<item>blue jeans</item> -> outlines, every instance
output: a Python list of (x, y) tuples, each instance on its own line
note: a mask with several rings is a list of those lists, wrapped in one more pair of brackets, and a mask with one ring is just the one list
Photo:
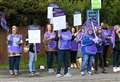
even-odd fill
[(81, 72), (85, 72), (85, 71), (87, 67), (87, 71), (91, 71), (91, 69), (93, 62), (94, 56), (85, 54), (82, 56), (82, 63), (81, 68)]
[(64, 62), (64, 74), (68, 73), (69, 62), (68, 58), (69, 60), (69, 56), (67, 55), (70, 55), (70, 51), (68, 50), (59, 50), (58, 53), (57, 60), (58, 58), (57, 65), (57, 74), (60, 74), (62, 65), (62, 62)]
[(12, 56), (14, 57), (9, 57), (9, 70), (15, 71), (14, 70), (20, 71), (19, 70), (20, 58), (20, 56)]
[(54, 56), (55, 58), (57, 54), (56, 51), (48, 51), (46, 52), (47, 56), (47, 65), (48, 69), (54, 68), (53, 67)]
[(29, 52), (29, 72), (35, 72), (35, 53), (31, 52)]

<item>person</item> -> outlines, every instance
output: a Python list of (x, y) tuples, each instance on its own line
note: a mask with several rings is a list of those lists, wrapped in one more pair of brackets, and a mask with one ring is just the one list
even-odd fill
[(71, 46), (71, 68), (77, 68), (77, 66), (76, 61), (77, 57), (78, 43), (73, 39), (75, 39), (78, 33), (77, 34), (77, 29), (74, 27), (72, 27), (71, 30), (72, 35)]
[(55, 56), (56, 58), (57, 53), (56, 49), (57, 51), (57, 43), (56, 38), (56, 34), (53, 30), (53, 26), (51, 24), (47, 24), (47, 30), (44, 35), (44, 40), (43, 40), (46, 52), (47, 57), (47, 61), (48, 73), (53, 73), (54, 71), (53, 66), (53, 62)]
[(92, 75), (92, 71), (91, 68), (94, 61), (94, 57), (96, 54), (97, 50), (96, 45), (97, 39), (94, 34), (92, 28), (88, 28), (87, 31), (87, 33), (83, 35), (82, 39), (81, 40), (81, 45), (82, 59), (81, 71), (81, 75), (84, 76), (85, 74), (86, 68), (87, 66), (87, 71), (89, 75)]
[(102, 29), (103, 28), (99, 27), (97, 29), (97, 36), (99, 39), (97, 44), (96, 42), (97, 52), (95, 58), (95, 73), (98, 73), (98, 64), (100, 64), (102, 69), (102, 73), (106, 73), (104, 66), (103, 53), (103, 42)]
[(9, 71), (10, 75), (18, 75), (19, 73), (19, 69), (20, 59), (22, 51), (22, 35), (18, 34), (17, 33), (17, 26), (13, 25), (15, 26), (12, 26), (12, 34), (9, 34), (8, 37), (8, 52), (9, 56), (8, 54), (9, 60)]
[(57, 60), (58, 58), (57, 65), (57, 72), (56, 77), (58, 78), (62, 77), (61, 70), (62, 64), (60, 63), (64, 62), (64, 77), (69, 77), (73, 76), (69, 73), (68, 69), (69, 65), (69, 59), (70, 51), (70, 47), (71, 43), (72, 35), (69, 29), (68, 28), (64, 29), (63, 29), (58, 32), (58, 38), (59, 36), (58, 45), (58, 50), (59, 48), (58, 53)]
[(107, 53), (109, 48), (111, 44), (111, 34), (112, 34), (110, 29), (109, 29), (107, 25), (106, 27), (103, 23), (102, 26), (101, 25), (102, 29), (103, 43), (103, 54), (104, 62), (104, 66), (107, 67), (108, 66), (107, 61)]
[(119, 51), (120, 53), (120, 26), (119, 25), (115, 25), (113, 31), (112, 36), (112, 40), (111, 38), (113, 45), (113, 72), (119, 72), (120, 70), (120, 66), (119, 62), (120, 62), (119, 60), (120, 56)]

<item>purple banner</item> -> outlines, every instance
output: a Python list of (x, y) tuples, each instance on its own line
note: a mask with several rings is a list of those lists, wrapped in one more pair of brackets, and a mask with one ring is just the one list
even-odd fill
[(65, 12), (63, 8), (54, 8), (53, 11), (53, 17), (55, 17), (64, 16), (65, 14)]

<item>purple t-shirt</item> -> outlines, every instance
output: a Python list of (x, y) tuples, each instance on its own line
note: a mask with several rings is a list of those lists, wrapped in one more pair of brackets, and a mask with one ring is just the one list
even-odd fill
[(59, 31), (58, 34), (59, 39), (58, 43), (58, 47), (61, 51), (62, 50), (70, 49), (71, 43), (72, 35), (70, 31), (64, 31), (66, 32)]
[(22, 51), (22, 46), (20, 45), (22, 42), (22, 36), (20, 34), (16, 34), (16, 35), (15, 35), (12, 34), (8, 35), (8, 43), (9, 41), (8, 48), (8, 52), (11, 53), (21, 53)]
[[(51, 38), (54, 39), (56, 38), (56, 33), (55, 32), (49, 33), (51, 32), (47, 32), (44, 34), (44, 38), (47, 40)], [(53, 39), (50, 43), (49, 41), (47, 46), (51, 48), (56, 48), (57, 44), (58, 43), (54, 40)]]

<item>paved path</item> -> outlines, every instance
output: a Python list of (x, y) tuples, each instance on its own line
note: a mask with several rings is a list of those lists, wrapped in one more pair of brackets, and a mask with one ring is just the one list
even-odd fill
[(71, 70), (71, 73), (74, 75), (70, 78), (66, 78), (62, 77), (58, 79), (55, 77), (55, 74), (51, 74), (51, 76), (49, 73), (49, 75), (45, 72), (40, 72), (40, 74), (39, 74), (34, 77), (30, 77), (28, 73), (24, 71), (22, 71), (20, 75), (16, 77), (12, 76), (9, 76), (7, 71), (3, 70), (0, 70), (0, 82), (120, 82), (120, 73), (113, 73), (111, 72), (112, 70), (110, 66), (109, 69), (107, 69), (109, 73), (105, 74), (99, 73), (100, 74), (95, 74), (91, 76), (87, 75), (83, 76), (80, 76), (80, 74), (79, 70)]

